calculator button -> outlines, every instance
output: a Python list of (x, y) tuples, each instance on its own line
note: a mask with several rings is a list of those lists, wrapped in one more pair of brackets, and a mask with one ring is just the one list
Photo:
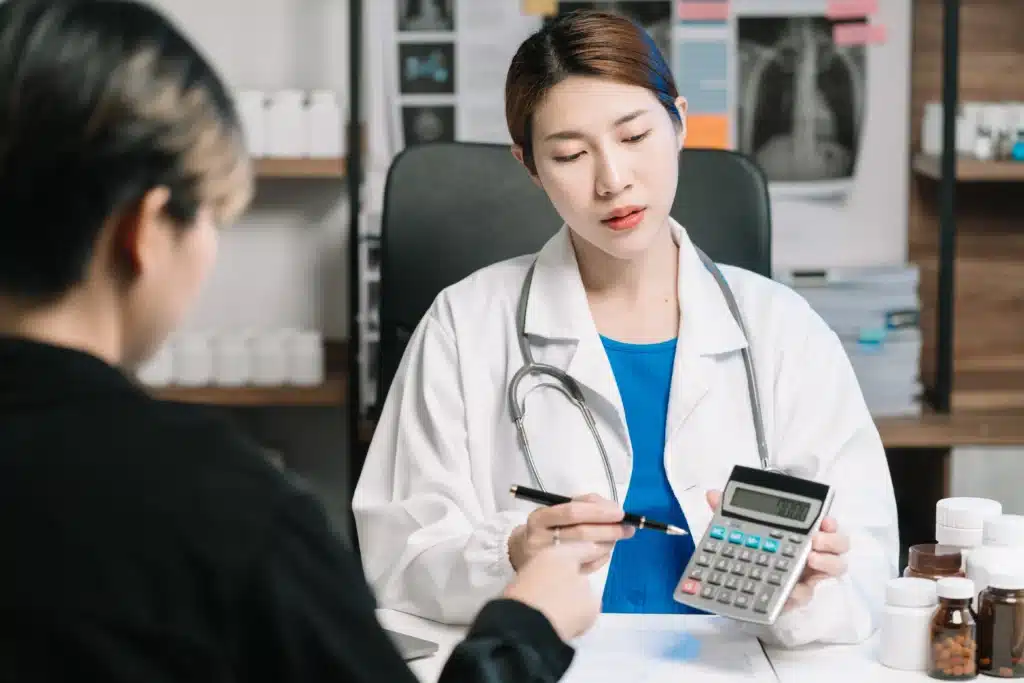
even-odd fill
[(763, 578), (763, 571), (759, 568), (755, 567), (751, 569), (749, 576), (752, 580), (757, 581), (761, 581)]
[(704, 569), (700, 568), (696, 568), (690, 573), (689, 578), (694, 580), (699, 581), (703, 580), (704, 576)]
[(727, 546), (722, 549), (721, 556), (728, 558), (735, 558), (737, 554), (737, 549), (733, 546)]
[(761, 537), (757, 535), (748, 535), (746, 539), (745, 544), (748, 548), (753, 548), (755, 549), (759, 547), (761, 541)]
[(773, 531), (769, 533), (771, 537), (777, 539), (782, 539), (784, 535), (782, 532), (777, 531)]
[(744, 562), (749, 562), (753, 560), (753, 555), (750, 550), (744, 549), (739, 553), (739, 559)]
[(715, 588), (709, 585), (705, 585), (701, 590), (701, 597), (709, 600), (713, 599), (715, 595)]
[(768, 540), (765, 540), (762, 546), (762, 550), (768, 553), (773, 553), (777, 552), (778, 548), (778, 542), (769, 538)]
[(794, 557), (796, 553), (796, 548), (792, 545), (788, 544), (783, 547), (782, 554), (787, 557)]
[(777, 572), (773, 572), (768, 575), (768, 583), (775, 585), (781, 585), (782, 581), (782, 574)]
[(715, 585), (721, 585), (724, 579), (724, 575), (718, 572), (712, 572), (708, 579), (708, 583)]
[(704, 544), (703, 549), (706, 552), (711, 553), (715, 553), (719, 551), (720, 543), (716, 541), (709, 541)]
[(725, 580), (724, 584), (725, 588), (732, 590), (737, 590), (739, 587), (739, 579), (734, 576), (730, 576)]
[(696, 561), (699, 566), (707, 567), (711, 565), (711, 560), (709, 556), (705, 554), (700, 554)]
[(796, 544), (800, 544), (804, 542), (804, 537), (799, 535), (791, 535), (789, 538), (790, 542)]
[(753, 580), (748, 580), (743, 583), (742, 591), (749, 594), (755, 594), (758, 584)]
[(722, 526), (715, 526), (710, 529), (709, 534), (710, 538), (721, 540), (725, 538), (726, 532), (725, 528)]
[(733, 603), (735, 607), (743, 609), (747, 608), (749, 605), (749, 599), (747, 595), (740, 594), (735, 596)]
[(775, 563), (775, 568), (778, 570), (783, 572), (788, 571), (789, 567), (789, 560), (782, 558), (778, 558)]
[(732, 565), (730, 569), (731, 573), (741, 576), (745, 574), (746, 566), (741, 562), (737, 561), (732, 563)]
[(728, 572), (731, 566), (731, 562), (727, 559), (721, 558), (715, 564), (715, 569), (721, 572)]
[(684, 593), (693, 595), (698, 593), (699, 587), (698, 582), (693, 580), (687, 579), (682, 583), (681, 587), (681, 591)]
[(732, 544), (742, 544), (744, 540), (744, 533), (738, 530), (734, 530), (729, 533), (728, 541)]
[(774, 589), (766, 587), (759, 593), (755, 599), (754, 606), (754, 610), (762, 613), (766, 613), (771, 604), (772, 598), (774, 594)]
[(756, 563), (762, 566), (767, 566), (770, 564), (770, 560), (767, 554), (761, 553), (757, 556)]
[(717, 598), (718, 602), (725, 604), (730, 604), (732, 600), (733, 593), (724, 589), (719, 591)]

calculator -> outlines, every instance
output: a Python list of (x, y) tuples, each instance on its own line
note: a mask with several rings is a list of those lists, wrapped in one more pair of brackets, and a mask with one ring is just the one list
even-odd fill
[(768, 625), (773, 624), (802, 573), (811, 548), (811, 537), (830, 508), (834, 491), (829, 485), (777, 472), (736, 465), (723, 491), (722, 501), (686, 567), (673, 595), (677, 602), (705, 611), (741, 621)]

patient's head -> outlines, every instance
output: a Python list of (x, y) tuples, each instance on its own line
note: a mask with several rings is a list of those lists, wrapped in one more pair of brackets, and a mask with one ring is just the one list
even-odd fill
[[(665, 224), (674, 198), (678, 173), (678, 155), (685, 133), (686, 101), (678, 94), (670, 69), (651, 38), (640, 26), (619, 14), (583, 9), (559, 17), (523, 42), (513, 60), (506, 79), (506, 117), (514, 152), (575, 234), (612, 256), (627, 258), (644, 252)], [(609, 222), (610, 214), (640, 207), (639, 221)]]
[(215, 258), (218, 226), (234, 219), (249, 201), (252, 179), (239, 122), (230, 95), (210, 65), (169, 21), (143, 4), (118, 0), (71, 1), (10, 0), (0, 5), (0, 264), (0, 332), (21, 334), (99, 352), (113, 362), (137, 364), (158, 346), (188, 310)]

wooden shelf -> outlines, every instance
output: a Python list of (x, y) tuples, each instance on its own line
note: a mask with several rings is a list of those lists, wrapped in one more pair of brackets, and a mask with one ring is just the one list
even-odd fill
[[(1024, 182), (1024, 162), (1010, 161), (982, 161), (966, 157), (960, 157), (957, 161), (957, 180), (961, 182)], [(941, 167), (940, 158), (932, 155), (916, 154), (913, 161), (913, 170), (919, 175), (936, 180), (941, 178)]]
[(255, 171), (257, 176), (263, 178), (312, 178), (339, 179), (344, 177), (346, 172), (346, 158), (260, 158), (255, 160)]
[(325, 346), (325, 363), (327, 371), (324, 382), (318, 386), (306, 387), (293, 386), (265, 387), (248, 386), (240, 387), (219, 387), (215, 386), (193, 387), (170, 386), (150, 389), (150, 393), (159, 399), (179, 402), (238, 407), (271, 406), (278, 407), (295, 406), (304, 407), (327, 406), (342, 406), (347, 398), (346, 343), (330, 341)]
[[(878, 418), (876, 423), (886, 448), (946, 448), (958, 446), (987, 445), (1024, 445), (1024, 410), (1011, 411), (979, 412), (962, 412), (946, 415), (927, 413), (919, 417), (895, 418)], [(362, 421), (357, 427), (360, 441), (367, 445), (372, 437), (375, 425), (372, 421)]]

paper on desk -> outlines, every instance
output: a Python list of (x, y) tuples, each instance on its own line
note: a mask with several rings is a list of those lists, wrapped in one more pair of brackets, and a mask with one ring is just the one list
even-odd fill
[(739, 629), (736, 624), (720, 617), (689, 615), (633, 615), (603, 614), (593, 629), (575, 642), (577, 652), (573, 663), (563, 679), (563, 683), (652, 683), (690, 681), (705, 683), (734, 683), (741, 680), (752, 683), (777, 683), (777, 678), (757, 639)]

